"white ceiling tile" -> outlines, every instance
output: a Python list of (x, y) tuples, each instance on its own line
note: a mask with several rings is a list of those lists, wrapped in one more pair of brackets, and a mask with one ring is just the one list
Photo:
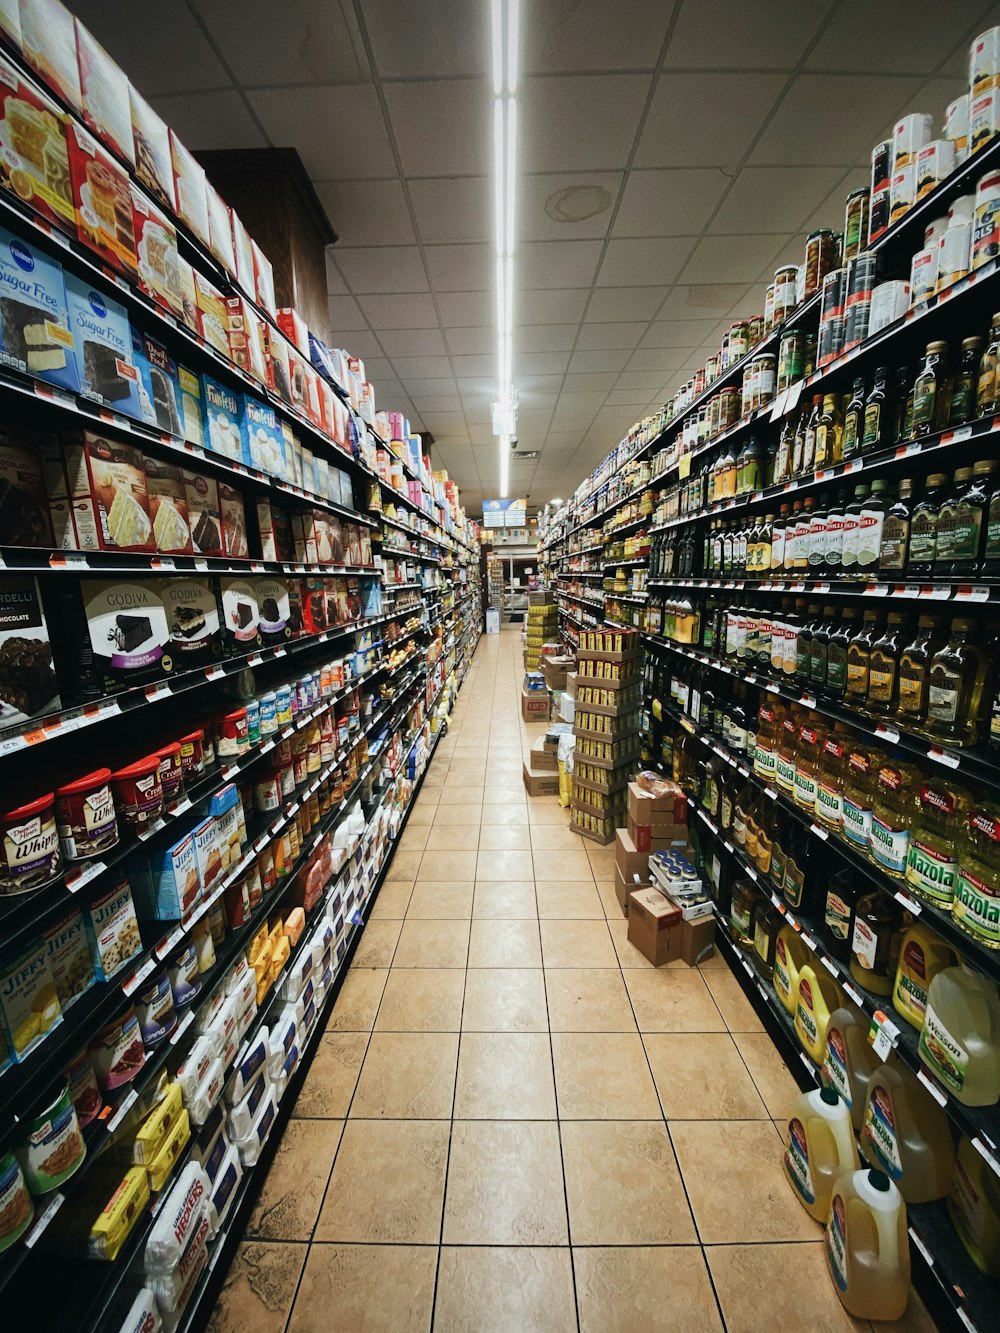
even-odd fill
[(554, 324), (580, 321), (589, 293), (584, 289), (519, 291), (516, 295), (516, 314), (515, 321), (518, 328), (525, 324)]
[(701, 231), (730, 183), (730, 177), (720, 168), (676, 168), (664, 170), (634, 170), (629, 172), (613, 231), (614, 237), (692, 235)]
[(451, 179), (411, 179), (407, 184), (421, 240), (426, 243), (453, 241), (481, 241), (489, 239), (491, 232), (492, 185), (489, 179), (481, 177), (458, 177)]
[(678, 284), (671, 290), (658, 316), (659, 320), (703, 319), (713, 315), (720, 317), (726, 313), (733, 304), (743, 296), (747, 289), (747, 283), (714, 283), (702, 284)]
[(445, 333), (448, 349), (452, 354), (475, 354), (496, 353), (498, 337), (496, 326), (482, 326), (466, 328), (446, 328)]
[(483, 316), (488, 318), (495, 305), (496, 265), (495, 251), (492, 246), (471, 243), (462, 245), (441, 245), (425, 246), (424, 255), (433, 292), (474, 291), (495, 293), (484, 303)]
[(698, 346), (702, 340), (715, 330), (717, 323), (716, 319), (660, 320), (650, 327), (641, 340), (641, 346), (645, 348), (668, 348), (675, 347), (688, 348)]
[(350, 83), (371, 75), (350, 6), (332, 5), (326, 0), (282, 0), (279, 22), (271, 0), (240, 0), (239, 21), (235, 23), (231, 0), (197, 0), (197, 9), (238, 82), (250, 85), (298, 83)]
[(632, 349), (637, 345), (646, 327), (645, 322), (593, 324), (587, 323), (580, 326), (577, 347), (586, 350)]
[(555, 240), (604, 237), (623, 178), (620, 173), (575, 172), (563, 174), (524, 174), (518, 180), (518, 214), (517, 225), (518, 235), (526, 240)]
[(70, 9), (97, 38), (146, 98), (162, 93), (225, 87), (233, 82), (185, 0), (168, 0), (144, 8), (139, 23), (134, 0), (73, 0)]
[(602, 287), (594, 290), (587, 311), (587, 322), (635, 321), (652, 319), (668, 290), (666, 286), (658, 287), (635, 286), (631, 287)]
[(377, 330), (390, 329), (432, 328), (438, 326), (438, 319), (435, 311), (433, 298), (427, 294), (398, 293), (387, 295), (368, 294), (360, 297), (358, 303), (371, 325)]
[(339, 331), (367, 329), (367, 322), (356, 301), (351, 296), (331, 296), (328, 302), (331, 328), (335, 333)]
[[(664, 62), (666, 68), (711, 69), (791, 69), (796, 66), (825, 13), (823, 5), (803, 6), (799, 0), (770, 0), (763, 6), (748, 6), (728, 0), (690, 0), (682, 8), (673, 32)], [(867, 30), (863, 18), (861, 28), (852, 33), (851, 44), (857, 44), (859, 33)]]
[(695, 242), (695, 237), (688, 236), (645, 239), (622, 239), (609, 241), (597, 279), (597, 285), (601, 287), (620, 287), (637, 286), (647, 281), (670, 285), (676, 279), (683, 263)]
[(267, 147), (267, 141), (240, 92), (233, 88), (215, 91), (187, 91), (181, 94), (150, 98), (151, 105), (192, 151), (211, 149), (247, 149)]
[(921, 22), (914, 22), (915, 12), (907, 0), (882, 0), (876, 5), (867, 4), (864, 0), (840, 0), (839, 7), (806, 60), (806, 67), (813, 69), (924, 74), (932, 71), (946, 53), (942, 32), (944, 23), (950, 30), (974, 21), (983, 8), (977, 0), (956, 0), (945, 13), (921, 14)]
[(383, 89), (403, 170), (409, 176), (448, 176), (481, 174), (491, 161), (490, 145), (492, 128), (490, 91), (484, 79), (460, 79), (447, 81), (386, 84)]
[(567, 240), (565, 241), (528, 242), (519, 246), (515, 259), (515, 276), (518, 287), (528, 289), (585, 287), (591, 284), (603, 248), (600, 240)]
[(770, 264), (785, 238), (780, 235), (753, 236), (742, 237), (737, 245), (728, 237), (704, 236), (683, 271), (683, 278), (690, 283), (727, 283), (750, 282), (758, 278)]
[[(374, 85), (355, 84), (333, 87), (249, 90), (247, 94), (273, 145), (297, 148), (313, 181), (386, 178), (396, 176), (395, 160)], [(336, 127), (336, 132), (317, 133), (317, 126)]]
[(626, 371), (620, 375), (615, 387), (619, 390), (650, 390), (658, 388), (662, 381), (662, 374), (654, 371)]
[(335, 255), (350, 247), (414, 244), (416, 240), (407, 209), (402, 185), (397, 179), (379, 181), (319, 182), (317, 192), (338, 239)]
[(915, 94), (920, 82), (913, 78), (873, 76), (838, 75), (836, 79), (837, 115), (831, 116), (831, 78), (820, 74), (802, 74), (797, 77), (755, 146), (749, 160), (754, 165), (781, 164), (829, 164), (846, 166), (856, 164), (890, 129), (897, 113)]
[(597, 349), (577, 349), (571, 356), (569, 366), (570, 372), (617, 371), (623, 369), (628, 360), (629, 350)]
[(489, 46), (488, 5), (469, 4), (467, 0), (423, 0), (416, 6), (409, 0), (365, 0), (363, 12), (378, 71), (384, 77), (433, 77), (486, 74)]
[(754, 233), (773, 233), (795, 229), (803, 225), (807, 217), (824, 201), (844, 175), (841, 167), (746, 167), (740, 173), (712, 221), (709, 229), (711, 233), (737, 236)]
[(651, 78), (647, 74), (530, 77), (524, 87), (521, 126), (521, 159), (523, 170), (545, 172), (614, 171), (626, 166)]
[(679, 369), (684, 366), (690, 358), (690, 349), (644, 347), (635, 351), (628, 362), (628, 371), (657, 371), (661, 372)]
[(520, 352), (568, 351), (573, 347), (578, 328), (578, 324), (527, 325), (519, 324), (516, 329), (516, 345)]
[(497, 357), (495, 353), (461, 355), (453, 356), (452, 361), (456, 376), (467, 378), (476, 377), (491, 377), (495, 375), (497, 370)]
[(783, 74), (684, 74), (668, 73), (659, 78), (634, 161), (637, 167), (695, 166), (735, 166), (741, 161), (787, 80)]
[(457, 395), (425, 396), (414, 394), (412, 400), (416, 409), (425, 417), (429, 414), (434, 414), (442, 412), (456, 412), (461, 411), (462, 403)]
[(445, 355), (446, 350), (440, 329), (432, 329), (414, 329), (386, 330), (378, 335), (385, 355), (391, 358), (402, 356)]
[(451, 379), (451, 366), (448, 356), (420, 355), (392, 357), (393, 368), (403, 382), (434, 377)]
[(413, 293), (426, 292), (428, 287), (419, 248), (413, 247), (385, 247), (349, 249), (335, 253), (337, 266), (351, 289), (354, 293)]
[(529, 71), (599, 70), (652, 68), (655, 64), (670, 21), (675, 2), (657, 3), (653, 0), (618, 0), (611, 23), (605, 0), (563, 0), (562, 3), (522, 5), (522, 60)]
[(591, 391), (605, 393), (614, 387), (618, 372), (612, 371), (567, 373), (565, 380), (565, 387), (567, 392)]
[(566, 368), (569, 360), (569, 352), (550, 352), (520, 353), (515, 337), (514, 363), (515, 377), (563, 374)]

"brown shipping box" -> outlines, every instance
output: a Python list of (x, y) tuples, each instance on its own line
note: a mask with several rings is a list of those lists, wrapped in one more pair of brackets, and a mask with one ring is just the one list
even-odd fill
[(528, 762), (524, 761), (522, 771), (523, 782), (529, 796), (558, 795), (559, 791), (559, 772), (546, 769), (539, 770), (530, 766)]
[(550, 698), (547, 690), (537, 691), (530, 691), (522, 687), (521, 698), (521, 707), (522, 717), (525, 721), (536, 722), (548, 722), (550, 709)]
[(627, 938), (655, 967), (681, 959), (682, 922), (680, 909), (656, 890), (648, 888), (633, 891), (629, 897)]

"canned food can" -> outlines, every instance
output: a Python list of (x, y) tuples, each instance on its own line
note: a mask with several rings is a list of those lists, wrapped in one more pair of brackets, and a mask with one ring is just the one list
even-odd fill
[(805, 256), (805, 275), (803, 293), (803, 299), (809, 299), (818, 291), (826, 273), (837, 266), (837, 249), (835, 233), (828, 229), (821, 229), (810, 234), (807, 238)]
[(777, 327), (792, 314), (798, 303), (798, 293), (799, 267), (795, 265), (785, 265), (775, 271), (774, 284), (773, 326)]
[(969, 273), (971, 250), (972, 224), (969, 220), (958, 220), (944, 231), (938, 240), (938, 262), (937, 291), (940, 292)]
[(846, 262), (862, 251), (867, 243), (870, 191), (866, 186), (852, 192), (847, 198), (845, 212), (843, 257)]
[(825, 321), (844, 314), (846, 290), (846, 269), (838, 268), (830, 271), (823, 278), (820, 309), (820, 319)]
[(911, 261), (910, 294), (910, 303), (911, 307), (926, 301), (935, 294), (937, 286), (939, 246), (934, 244), (916, 252)]
[(971, 98), (970, 107), (970, 152), (975, 153), (987, 144), (997, 134), (1000, 127), (1000, 90), (991, 88)]
[(969, 66), (969, 85), (973, 99), (984, 91), (1000, 86), (1000, 27), (992, 27), (979, 35), (971, 44)]
[(818, 365), (822, 366), (827, 364), (843, 351), (845, 332), (845, 319), (841, 316), (828, 319), (820, 325), (818, 348)]
[(902, 164), (894, 170), (890, 185), (890, 201), (889, 222), (893, 223), (903, 216), (913, 206), (916, 196), (916, 161)]
[(890, 190), (888, 185), (872, 191), (870, 199), (868, 240), (870, 245), (886, 231), (889, 225), (890, 203)]
[(949, 139), (943, 138), (930, 141), (921, 148), (917, 155), (917, 199), (922, 198), (933, 190), (955, 169), (955, 147)]
[(902, 166), (915, 164), (919, 150), (930, 141), (933, 131), (933, 117), (927, 113), (912, 113), (901, 118), (895, 125), (893, 135), (893, 174)]
[(948, 104), (945, 115), (944, 137), (952, 142), (954, 146), (956, 165), (961, 165), (969, 156), (969, 136), (970, 98), (967, 92)]
[(871, 191), (872, 197), (878, 191), (888, 187), (891, 175), (892, 166), (893, 144), (890, 139), (879, 143), (874, 146), (871, 153)]

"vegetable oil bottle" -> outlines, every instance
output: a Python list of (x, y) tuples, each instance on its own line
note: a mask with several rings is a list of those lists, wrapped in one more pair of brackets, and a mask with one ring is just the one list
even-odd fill
[(989, 1277), (1000, 1278), (1000, 1180), (968, 1140), (963, 1137), (958, 1147), (954, 1177), (947, 1203), (949, 1214), (959, 1236), (977, 1267)]
[(959, 867), (953, 912), (957, 924), (986, 947), (1000, 949), (1000, 804), (978, 802), (970, 811), (959, 847)]
[(869, 1079), (879, 1061), (868, 1041), (869, 1022), (860, 1009), (849, 1003), (831, 1013), (827, 1029), (827, 1044), (820, 1076), (825, 1085), (834, 1088), (849, 1108), (855, 1132), (860, 1132), (862, 1126)]
[(871, 1165), (884, 1171), (898, 1186), (909, 1204), (927, 1202), (944, 1197), (949, 1189), (953, 1171), (954, 1151), (948, 1119), (942, 1107), (907, 1067), (894, 1059), (874, 1069), (870, 1079), (859, 1145), (862, 1157)]
[(997, 1047), (1000, 1042), (1000, 994), (993, 980), (960, 959), (958, 965), (940, 971), (930, 983), (925, 1017), (918, 1048), (920, 1059), (958, 1101), (967, 1106), (994, 1105), (1000, 1098), (1000, 1063), (997, 1059)]
[(783, 1166), (786, 1178), (799, 1201), (813, 1218), (824, 1224), (829, 1221), (832, 1191), (837, 1180), (844, 1172), (857, 1170), (859, 1163), (848, 1107), (833, 1088), (823, 1087), (802, 1094), (797, 1100), (786, 1130)]
[(897, 1012), (919, 1032), (925, 1021), (928, 991), (931, 981), (941, 970), (958, 965), (958, 954), (920, 920), (911, 923), (902, 937), (892, 993), (893, 1005)]
[(776, 996), (782, 1006), (789, 1014), (794, 1015), (798, 988), (799, 972), (811, 956), (811, 952), (791, 925), (786, 923), (780, 927), (776, 941), (772, 980)]
[(881, 1170), (858, 1170), (845, 1173), (836, 1181), (831, 1200), (831, 1214), (826, 1236), (827, 1261), (838, 1296), (849, 1314), (864, 1320), (895, 1321), (905, 1313), (910, 1287), (910, 1266), (906, 1212), (901, 1193)]

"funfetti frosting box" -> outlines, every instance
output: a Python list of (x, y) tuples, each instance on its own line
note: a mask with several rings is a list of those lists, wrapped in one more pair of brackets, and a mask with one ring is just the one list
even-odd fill
[(26, 241), (0, 228), (0, 362), (74, 392), (80, 388), (61, 266)]
[(64, 278), (71, 330), (74, 341), (74, 355), (83, 395), (136, 419), (142, 419), (139, 401), (139, 376), (132, 359), (131, 329), (125, 308), (105, 294), (91, 288), (73, 274), (65, 273)]

